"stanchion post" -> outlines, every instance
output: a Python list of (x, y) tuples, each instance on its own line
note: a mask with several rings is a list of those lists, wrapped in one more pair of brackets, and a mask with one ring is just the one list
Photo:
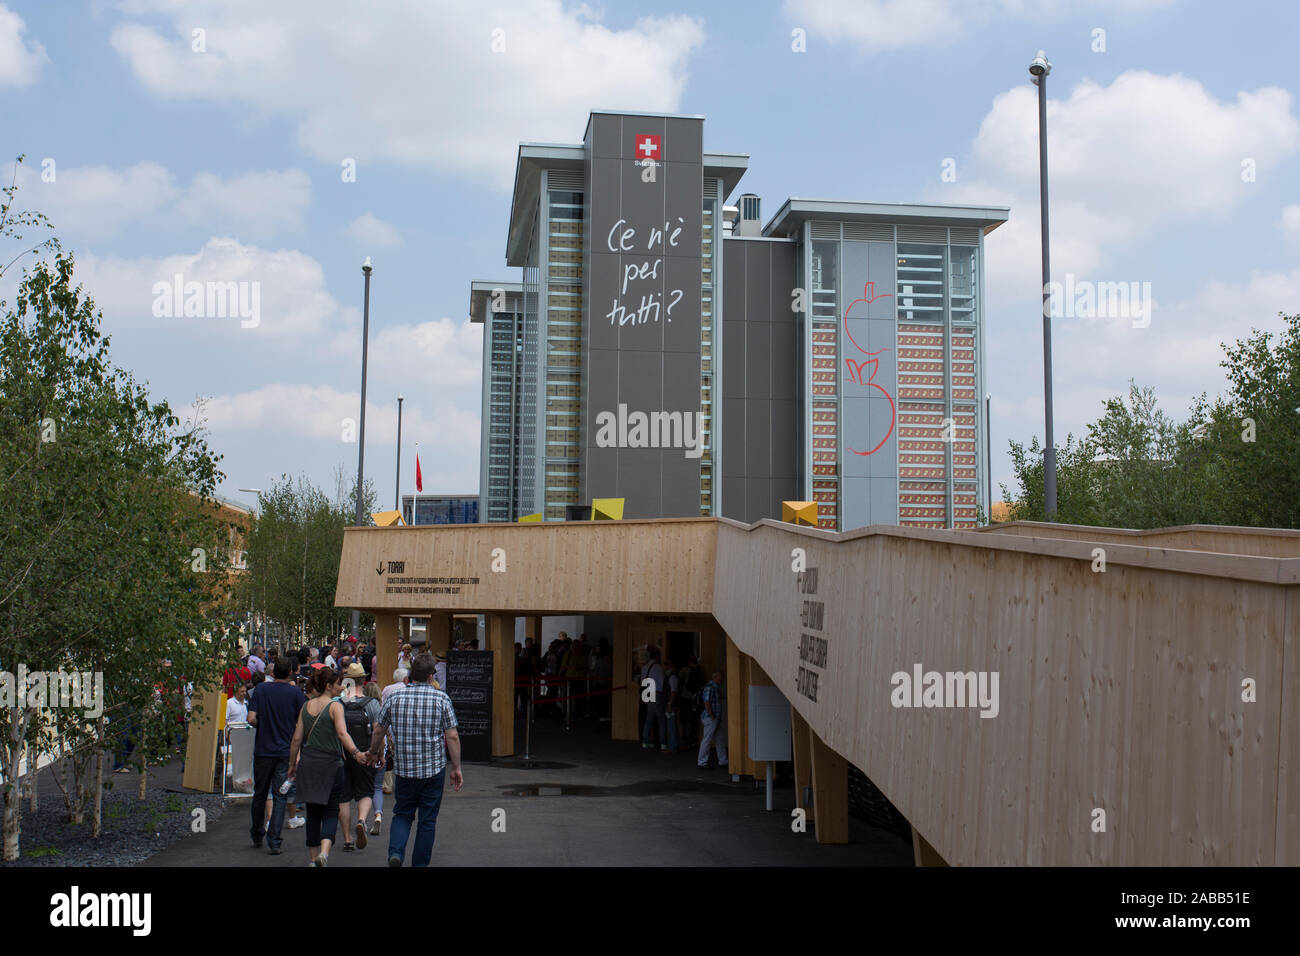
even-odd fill
[(526, 727), (525, 760), (531, 760), (530, 739), (531, 741), (531, 728), (533, 719), (534, 691), (536, 684), (536, 678), (530, 678), (529, 687), (528, 712), (526, 722)]

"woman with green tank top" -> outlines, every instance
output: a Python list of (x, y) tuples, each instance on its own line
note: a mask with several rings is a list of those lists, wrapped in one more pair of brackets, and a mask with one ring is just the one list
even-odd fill
[(342, 691), (342, 677), (330, 667), (315, 669), (309, 680), (309, 691), (316, 694), (301, 709), (290, 752), (288, 779), (297, 781), (298, 799), (307, 806), (306, 842), (313, 866), (326, 867), (330, 849), (336, 835), (339, 805), (341, 801), (344, 783), (343, 754), (347, 753), (365, 764), (365, 754), (356, 747), (346, 729), (342, 704), (336, 699)]

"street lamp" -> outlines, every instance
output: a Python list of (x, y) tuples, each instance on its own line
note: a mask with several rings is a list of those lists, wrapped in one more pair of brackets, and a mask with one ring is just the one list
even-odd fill
[(400, 494), (400, 472), (401, 438), (402, 412), (403, 395), (399, 394), (397, 398), (398, 402), (397, 454), (396, 461), (395, 488), (395, 507), (400, 513), (401, 509)]
[(1046, 115), (1046, 80), (1051, 70), (1051, 65), (1044, 52), (1040, 50), (1029, 65), (1029, 71), (1038, 89), (1039, 144), (1040, 160), (1040, 194), (1043, 320), (1044, 386), (1045, 414), (1044, 481), (1045, 513), (1048, 520), (1053, 520), (1057, 509), (1057, 469), (1053, 422), (1053, 392), (1051, 342), (1049, 238)]
[[(355, 504), (355, 525), (360, 526), (362, 522), (363, 494), (366, 393), (368, 346), (368, 326), (370, 283), (372, 270), (371, 259), (367, 255), (362, 266), (364, 283), (362, 372), (361, 381), (358, 468)], [(353, 609), (351, 617), (351, 629), (353, 637), (359, 639), (359, 610)]]

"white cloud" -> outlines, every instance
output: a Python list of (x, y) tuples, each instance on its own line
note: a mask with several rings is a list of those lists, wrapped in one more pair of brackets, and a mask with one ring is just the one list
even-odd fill
[(207, 172), (197, 174), (186, 192), (176, 203), (176, 213), (195, 222), (207, 222), (219, 216), (255, 235), (270, 235), (285, 229), (301, 228), (303, 215), (311, 201), (311, 182), (305, 173), (294, 168), (284, 171), (252, 172), (226, 179)]
[(19, 196), (24, 206), (41, 211), (48, 216), (58, 235), (98, 239), (115, 234), (128, 223), (149, 216), (175, 200), (179, 193), (170, 172), (159, 164), (145, 161), (120, 170), (101, 166), (72, 168), (61, 167), (54, 156), (53, 181), (36, 166), (22, 165), (18, 179)]
[(310, 178), (300, 170), (253, 172), (226, 178), (207, 172), (198, 173), (185, 190), (177, 186), (173, 174), (158, 163), (143, 161), (120, 170), (107, 167), (63, 167), (54, 159), (52, 180), (38, 164), (19, 166), (19, 194), (22, 206), (46, 213), (60, 235), (94, 240), (112, 236), (133, 225), (147, 222), (156, 229), (180, 221), (240, 230), (256, 238), (301, 227), (304, 212), (311, 204)]
[(49, 60), (42, 44), (34, 40), (28, 41), (22, 38), (26, 28), (25, 21), (4, 4), (0, 4), (0, 86), (25, 86), (35, 82), (42, 66)]
[[(209, 400), (204, 411), (214, 446), (228, 453), (222, 468), (231, 479), (227, 494), (246, 481), (270, 480), (281, 472), (327, 474), (328, 462), (343, 462), (349, 484), (356, 468), (359, 394), (325, 386), (273, 383), (250, 390), (217, 395)], [(425, 492), (472, 493), (478, 488), (479, 419), (476, 408), (465, 410), (443, 399), (413, 395), (408, 388), (402, 416), (403, 464), (402, 484), (404, 493), (414, 492), (415, 442), (419, 442)], [(397, 425), (396, 401), (377, 401), (372, 381), (366, 412), (367, 478), (375, 484), (382, 507), (390, 507)], [(325, 491), (333, 495), (332, 482), (325, 480)]]
[[(303, 342), (336, 332), (356, 320), (356, 309), (343, 307), (327, 290), (324, 271), (317, 261), (297, 250), (267, 250), (229, 238), (213, 237), (197, 253), (127, 259), (86, 254), (78, 258), (78, 275), (114, 325), (156, 328), (159, 338), (203, 338), (215, 330), (234, 336), (230, 361), (238, 363), (238, 351), (265, 347), (267, 340), (282, 340), (279, 346), (300, 349)], [(179, 273), (185, 282), (257, 282), (261, 322), (254, 328), (241, 328), (239, 318), (156, 318), (152, 311), (155, 282), (170, 282)]]
[[(938, 45), (950, 42), (977, 26), (991, 30), (1000, 20), (1038, 20), (1062, 16), (1072, 10), (1066, 0), (867, 0), (785, 0), (784, 12), (792, 24), (834, 44), (851, 44), (869, 52)], [(1171, 6), (1174, 0), (1104, 0), (1091, 7), (1122, 12), (1138, 12)]]
[(1300, 242), (1300, 203), (1284, 207), (1279, 224), (1285, 238), (1289, 241)]
[[(339, 442), (350, 446), (354, 456), (357, 418), (359, 413), (359, 392), (340, 391), (332, 386), (274, 383), (252, 390), (215, 396), (205, 408), (207, 423), (213, 430), (248, 431), (271, 430), (285, 437)], [(438, 401), (426, 409), (412, 400), (403, 404), (403, 445), (427, 436), (426, 446), (436, 441), (440, 448), (463, 450), (476, 448), (480, 437), (478, 414)], [(395, 402), (377, 402), (368, 394), (366, 414), (367, 450), (372, 442), (379, 446), (396, 443), (397, 411)]]
[(403, 242), (397, 228), (368, 212), (354, 219), (347, 228), (346, 233), (352, 238), (364, 244), (391, 247), (401, 246)]
[[(1053, 278), (1072, 272), (1083, 278), (1120, 281), (1143, 280), (1141, 274), (1096, 275), (1096, 269), (1111, 269), (1118, 252), (1172, 224), (1225, 217), (1257, 187), (1242, 180), (1242, 160), (1250, 158), (1261, 175), (1295, 154), (1300, 144), (1300, 130), (1288, 91), (1272, 87), (1237, 94), (1235, 101), (1218, 101), (1193, 79), (1131, 71), (1120, 75), (1107, 87), (1087, 80), (1076, 85), (1065, 100), (1049, 100), (1047, 117)], [(1040, 296), (1036, 90), (1027, 83), (998, 96), (982, 123), (965, 170), (959, 165), (959, 182), (931, 192), (938, 201), (1010, 205), (1012, 218), (989, 239), (990, 290), (1014, 301)]]
[[(691, 57), (705, 40), (702, 22), (686, 16), (641, 18), (629, 29), (608, 29), (587, 5), (566, 7), (560, 0), (507, 0), (493, 5), (372, 2), (361, 13), (351, 0), (198, 0), (180, 6), (170, 0), (134, 0), (125, 7), (128, 16), (161, 16), (171, 21), (174, 32), (132, 21), (114, 28), (110, 41), (143, 85), (159, 96), (208, 99), (296, 119), (301, 146), (325, 163), (340, 164), (346, 158), (358, 159), (358, 178), (374, 174), (370, 162), (391, 161), (487, 179), (502, 188), (510, 185), (518, 139), (574, 142), (581, 136), (593, 89), (607, 107), (667, 112), (678, 110)], [(189, 38), (193, 24), (205, 25), (207, 53), (192, 53)], [(493, 52), (494, 37), (505, 44), (502, 52)]]

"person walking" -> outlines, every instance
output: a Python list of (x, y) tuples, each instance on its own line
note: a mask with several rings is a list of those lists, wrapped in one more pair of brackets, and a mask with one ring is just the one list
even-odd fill
[(664, 668), (660, 662), (661, 652), (657, 646), (651, 646), (648, 650), (648, 659), (641, 671), (641, 680), (640, 687), (644, 696), (647, 680), (652, 681), (652, 691), (646, 703), (646, 715), (642, 730), (642, 749), (654, 749), (654, 732), (657, 728), (660, 750), (668, 752), (667, 723), (665, 713), (665, 697), (666, 681)]
[(432, 686), (435, 662), (430, 654), (422, 653), (413, 658), (408, 686), (383, 703), (373, 732), (369, 753), (370, 762), (377, 761), (386, 730), (392, 733), (396, 777), (395, 804), (390, 830), (388, 861), (390, 867), (402, 867), (410, 833), (418, 809), (419, 819), (411, 861), (413, 867), (428, 867), (436, 836), (436, 823), (447, 777), (458, 792), (463, 785), (457, 722), (450, 697)]
[[(294, 727), (306, 699), (294, 680), (293, 658), (277, 658), (272, 672), (273, 680), (263, 683), (249, 700), (247, 720), (257, 728), (254, 750), (254, 792), (251, 807), (251, 839), (253, 848), (261, 848), (264, 837), (271, 855), (280, 855), (285, 814), (286, 796), (281, 790), (287, 775)], [(268, 824), (268, 794), (272, 798)]]
[[(344, 786), (339, 811), (339, 819), (344, 837), (343, 851), (366, 849), (367, 844), (366, 823), (374, 796), (376, 768), (359, 762), (352, 757), (347, 757), (344, 764)], [(378, 717), (381, 704), (379, 700), (366, 694), (363, 689), (365, 676), (364, 667), (358, 662), (353, 662), (343, 676), (352, 680), (344, 683), (345, 691), (343, 699), (344, 721), (351, 739), (361, 753), (368, 749), (374, 724)], [(353, 832), (351, 805), (354, 800), (357, 805), (354, 842), (347, 837)]]
[(322, 667), (313, 674), (311, 682), (318, 695), (304, 705), (300, 713), (290, 751), (288, 777), (297, 782), (300, 800), (307, 804), (306, 839), (311, 865), (325, 868), (336, 834), (339, 810), (344, 788), (344, 757), (348, 755), (366, 761), (365, 752), (356, 747), (347, 731), (342, 703), (336, 699), (342, 690), (342, 677), (331, 668)]
[[(391, 754), (387, 745), (388, 736), (386, 733), (385, 741), (378, 759), (371, 765), (375, 771), (374, 784), (372, 799), (375, 812), (369, 831), (369, 835), (379, 835), (382, 825), (382, 815), (384, 803), (384, 777), (391, 764)], [(371, 681), (364, 686), (364, 692), (367, 698), (373, 699), (377, 705), (381, 703), (381, 692), (378, 683)]]
[(724, 724), (725, 714), (722, 705), (721, 690), (724, 678), (720, 671), (714, 671), (711, 680), (702, 690), (702, 711), (701, 715), (702, 731), (697, 763), (698, 768), (707, 768), (710, 750), (716, 748), (718, 767), (723, 769), (728, 763), (726, 731)]

